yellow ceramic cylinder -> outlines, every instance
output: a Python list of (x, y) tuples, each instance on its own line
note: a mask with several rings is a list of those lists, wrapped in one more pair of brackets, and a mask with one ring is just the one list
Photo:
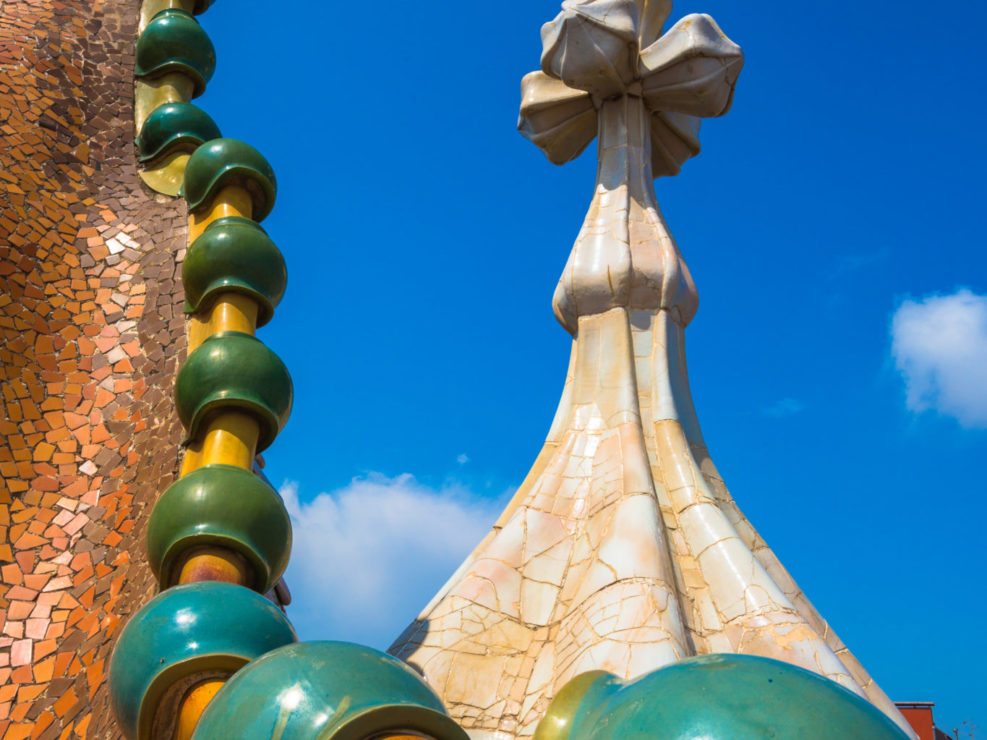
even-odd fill
[(246, 586), (249, 574), (249, 567), (243, 557), (237, 553), (222, 547), (207, 547), (194, 550), (187, 557), (181, 567), (178, 583), (182, 584), (206, 581), (217, 581)]
[[(205, 465), (220, 463), (252, 469), (259, 433), (259, 426), (253, 418), (240, 412), (225, 412), (214, 417), (209, 421), (203, 442), (187, 448), (181, 471), (183, 476)], [(199, 347), (206, 338), (221, 331), (234, 330), (255, 335), (259, 307), (253, 299), (241, 294), (230, 292), (220, 294), (212, 303), (207, 312), (191, 316), (188, 326), (188, 345), (190, 353)], [(206, 209), (189, 214), (188, 240), (190, 244), (201, 235), (208, 225), (219, 218), (234, 216), (252, 218), (253, 204), (249, 193), (242, 187), (231, 185), (221, 189)]]
[(202, 682), (190, 689), (183, 699), (181, 704), (175, 729), (174, 740), (190, 740), (201, 716), (208, 704), (225, 684), (225, 680), (219, 679), (211, 679)]
[(182, 462), (180, 473), (180, 477), (183, 477), (189, 473), (201, 467), (202, 446), (201, 442), (187, 447)]
[(139, 132), (150, 113), (160, 106), (170, 103), (188, 102), (192, 99), (195, 83), (188, 75), (178, 72), (173, 72), (148, 80), (137, 80), (135, 87), (135, 128)]
[(209, 421), (202, 445), (200, 465), (220, 464), (235, 465), (251, 471), (259, 436), (259, 424), (251, 415), (236, 411), (219, 413)]
[(257, 301), (247, 295), (231, 292), (218, 294), (205, 314), (196, 314), (191, 317), (188, 327), (188, 344), (190, 353), (199, 347), (206, 338), (221, 331), (234, 330), (254, 335), (256, 330), (258, 311)]
[(189, 245), (196, 240), (211, 222), (223, 217), (236, 216), (251, 218), (253, 211), (253, 204), (250, 194), (242, 187), (231, 185), (221, 189), (206, 209), (190, 214), (189, 229)]
[(205, 436), (200, 443), (190, 446), (186, 451), (180, 475), (184, 476), (201, 467), (212, 464), (221, 464), (232, 465), (252, 470), (259, 438), (259, 424), (251, 415), (237, 411), (221, 412), (207, 421)]
[(140, 18), (138, 29), (138, 33), (142, 32), (149, 22), (155, 15), (163, 10), (174, 8), (184, 10), (191, 13), (194, 12), (195, 0), (144, 0), (141, 6)]

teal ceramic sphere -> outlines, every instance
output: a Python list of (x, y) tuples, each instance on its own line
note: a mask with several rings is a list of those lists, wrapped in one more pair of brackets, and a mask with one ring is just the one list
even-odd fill
[(289, 561), (292, 535), (289, 516), (277, 492), (252, 472), (236, 466), (216, 464), (201, 467), (183, 477), (170, 486), (155, 504), (147, 528), (148, 560), (163, 590), (177, 583), (185, 554), (199, 547), (219, 546), (240, 554), (249, 563), (252, 579), (247, 585), (260, 593), (268, 592), (282, 575)]
[(697, 657), (674, 664), (626, 684), (607, 674), (599, 675), (589, 688), (583, 687), (584, 696), (573, 713), (569, 732), (561, 734), (538, 730), (542, 738), (577, 740), (810, 740), (907, 740), (907, 736), (892, 720), (866, 700), (827, 678), (784, 662), (754, 656), (717, 654)]
[(191, 152), (205, 142), (221, 136), (219, 128), (208, 114), (200, 108), (190, 103), (170, 103), (156, 107), (144, 122), (137, 140), (139, 160), (142, 164), (148, 166), (170, 154), (177, 152)]
[(252, 220), (239, 217), (223, 217), (212, 222), (190, 247), (182, 266), (182, 277), (186, 300), (186, 311), (192, 313), (207, 310), (215, 296), (224, 292), (238, 292), (250, 296), (258, 303), (258, 328), (269, 322), (286, 289), (287, 271), (285, 261), (280, 251), (262, 228)]
[(216, 412), (238, 410), (252, 415), (261, 427), (257, 449), (258, 453), (270, 446), (290, 416), (293, 394), (291, 378), (282, 361), (258, 339), (244, 332), (224, 331), (210, 336), (191, 354), (178, 372), (175, 388), (176, 405), (179, 417), (188, 432), (186, 443), (199, 440), (204, 433), (208, 418)]
[(280, 648), (254, 661), (236, 674), (209, 703), (198, 724), (192, 740), (216, 740), (220, 738), (236, 738), (240, 740), (270, 740), (273, 736), (285, 740), (364, 740), (380, 734), (419, 734), (442, 740), (467, 740), (467, 735), (446, 713), (439, 698), (409, 666), (386, 654), (355, 644), (339, 642), (307, 642)]
[(111, 702), (123, 734), (130, 740), (148, 740), (157, 707), (170, 687), (190, 677), (209, 672), (233, 673), (251, 660), (296, 640), (295, 633), (283, 613), (270, 601), (249, 589), (225, 583), (203, 582), (172, 587), (151, 600), (129, 620), (120, 635), (111, 658), (109, 676)]
[(208, 207), (219, 190), (228, 185), (237, 185), (243, 187), (250, 194), (253, 204), (252, 220), (260, 222), (269, 214), (273, 207), (277, 189), (274, 171), (268, 161), (252, 146), (236, 139), (220, 138), (211, 141), (198, 148), (187, 163), (182, 191), (190, 210), (195, 212)]
[(154, 16), (139, 37), (136, 45), (135, 76), (139, 78), (152, 78), (173, 72), (178, 72), (188, 76), (194, 83), (193, 98), (202, 95), (215, 70), (216, 61), (215, 50), (211, 41), (192, 14), (178, 8), (169, 8), (161, 11)]

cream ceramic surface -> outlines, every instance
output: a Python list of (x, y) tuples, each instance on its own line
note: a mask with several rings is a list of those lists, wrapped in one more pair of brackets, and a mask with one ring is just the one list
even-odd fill
[(594, 198), (554, 295), (555, 315), (575, 340), (560, 405), (545, 444), (528, 476), (493, 529), (390, 651), (420, 669), (454, 716), (478, 740), (504, 740), (531, 735), (556, 692), (575, 675), (599, 668), (630, 679), (695, 654), (722, 652), (760, 655), (793, 663), (831, 678), (874, 703), (914, 737), (899, 712), (822, 619), (734, 503), (708, 455), (693, 405), (686, 369), (684, 331), (698, 309), (698, 292), (654, 199), (653, 178), (673, 173), (698, 150), (698, 118), (726, 114), (743, 60), (741, 50), (705, 15), (689, 15), (661, 35), (672, 6), (668, 0), (566, 0), (558, 17), (543, 28), (542, 70), (524, 77), (519, 129), (555, 163), (569, 161), (598, 136), (599, 167)]

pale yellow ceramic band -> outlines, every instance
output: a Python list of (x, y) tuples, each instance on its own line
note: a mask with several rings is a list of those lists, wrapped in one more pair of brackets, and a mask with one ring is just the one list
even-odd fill
[(211, 679), (198, 684), (189, 691), (183, 699), (180, 707), (173, 740), (190, 740), (201, 716), (208, 704), (225, 683), (223, 679)]
[(150, 80), (137, 80), (135, 87), (135, 130), (139, 132), (147, 118), (157, 107), (170, 103), (189, 102), (192, 98), (194, 87), (194, 81), (188, 76), (179, 72), (172, 72)]
[[(207, 464), (228, 464), (252, 470), (259, 434), (259, 425), (252, 416), (236, 411), (219, 413), (209, 420), (202, 442), (187, 448), (181, 472), (183, 476)], [(234, 330), (255, 335), (258, 310), (256, 302), (242, 293), (220, 293), (205, 312), (192, 315), (188, 324), (188, 347), (190, 355), (208, 337), (221, 331)], [(230, 551), (214, 547), (192, 553), (183, 565), (179, 579), (180, 583), (214, 580), (245, 585), (249, 568), (241, 557)], [(244, 188), (229, 186), (220, 190), (206, 211), (189, 215), (189, 246), (215, 220), (228, 216), (252, 217), (252, 200)], [(173, 740), (190, 740), (203, 711), (225, 682), (219, 678), (198, 684), (182, 699)]]
[(184, 10), (190, 13), (194, 13), (195, 0), (144, 0), (141, 7), (138, 31), (138, 35), (142, 32), (149, 22), (155, 15), (163, 10), (174, 8)]
[[(252, 470), (259, 434), (259, 426), (252, 416), (236, 411), (229, 411), (217, 415), (209, 421), (202, 443), (187, 448), (181, 471), (183, 476), (205, 465), (212, 464), (228, 464)], [(255, 335), (258, 307), (254, 299), (239, 293), (220, 293), (205, 312), (192, 315), (188, 325), (188, 347), (191, 354), (206, 338), (221, 331), (234, 330)], [(219, 191), (208, 208), (202, 212), (189, 214), (189, 245), (201, 235), (208, 225), (217, 219), (230, 216), (251, 217), (253, 208), (250, 193), (238, 186), (227, 186)]]

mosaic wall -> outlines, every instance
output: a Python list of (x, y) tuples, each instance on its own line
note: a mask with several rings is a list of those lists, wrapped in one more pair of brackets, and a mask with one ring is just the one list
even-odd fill
[(186, 243), (185, 202), (151, 194), (136, 175), (133, 144), (133, 54), (139, 5), (121, 0), (0, 0), (0, 405), (0, 567), (0, 738), (118, 738), (107, 702), (105, 672), (118, 628), (155, 589), (141, 543), (147, 515), (156, 497), (177, 477), (180, 428), (170, 393), (175, 372), (184, 357), (185, 337), (177, 265)]

